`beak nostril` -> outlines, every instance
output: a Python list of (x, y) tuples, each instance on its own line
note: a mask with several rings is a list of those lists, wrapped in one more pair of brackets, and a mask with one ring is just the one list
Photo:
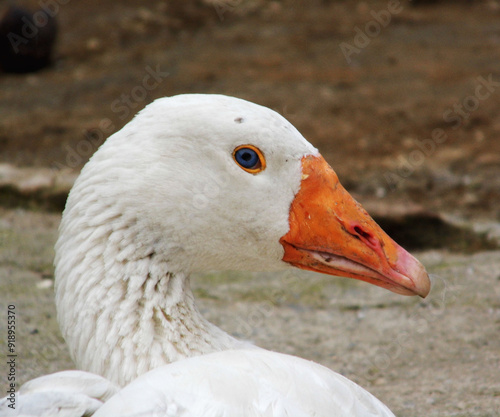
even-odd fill
[(370, 238), (372, 236), (369, 233), (364, 231), (361, 227), (356, 225), (353, 230), (358, 235), (366, 238)]
[(353, 227), (353, 234), (369, 245), (370, 247), (375, 248), (379, 246), (378, 244), (378, 240), (370, 233), (364, 230), (361, 226), (357, 225)]

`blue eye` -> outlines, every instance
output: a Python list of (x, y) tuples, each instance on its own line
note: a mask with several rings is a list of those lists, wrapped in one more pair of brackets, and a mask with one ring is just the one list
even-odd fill
[(242, 148), (235, 152), (235, 159), (243, 168), (252, 169), (259, 163), (259, 157), (257, 153), (252, 149), (246, 148)]
[(265, 161), (264, 157), (262, 153), (259, 149), (252, 145), (243, 145), (236, 148), (233, 152), (233, 157), (235, 161), (239, 164), (241, 168), (250, 173), (254, 174), (259, 172), (265, 169)]

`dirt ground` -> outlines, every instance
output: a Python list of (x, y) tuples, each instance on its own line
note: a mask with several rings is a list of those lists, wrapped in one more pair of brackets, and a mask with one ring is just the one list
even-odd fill
[[(361, 284), (310, 275), (288, 290), (284, 300), (267, 300), (268, 289), (283, 282), (282, 276), (224, 274), (200, 277), (194, 282), (205, 315), (228, 331), (254, 340), (261, 346), (313, 359), (342, 373), (369, 389), (402, 417), (500, 416), (500, 252), (490, 244), (480, 243), (434, 221), (436, 216), (500, 237), (500, 1), (307, 1), (221, 0), (217, 5), (194, 1), (89, 0), (84, 2), (56, 0), (59, 35), (53, 67), (31, 74), (0, 74), (0, 162), (25, 169), (48, 169), (71, 179), (104, 139), (131, 119), (133, 114), (158, 97), (197, 92), (234, 95), (271, 107), (284, 115), (325, 155), (349, 190), (380, 217), (399, 218), (399, 223), (386, 223), (389, 233), (406, 232), (401, 238), (408, 248), (425, 234), (441, 241), (440, 246), (423, 239), (419, 256), (433, 274), (434, 289), (427, 301), (404, 298)], [(53, 247), (62, 199), (46, 213), (43, 194), (35, 196), (28, 211), (2, 184), (5, 169), (0, 171), (0, 243), (0, 305), (13, 302), (20, 311), (22, 351), (18, 382), (46, 373), (72, 367), (55, 321), (51, 284)], [(415, 210), (431, 217), (411, 217)], [(22, 4), (35, 6), (40, 2), (27, 0)]]

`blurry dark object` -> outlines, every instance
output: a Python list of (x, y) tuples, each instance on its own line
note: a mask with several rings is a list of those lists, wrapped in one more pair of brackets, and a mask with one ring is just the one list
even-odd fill
[(51, 11), (43, 8), (34, 12), (15, 6), (9, 6), (0, 21), (0, 67), (5, 72), (22, 73), (33, 72), (41, 69), (49, 65), (52, 60), (52, 55), (57, 33), (57, 25), (55, 17)]

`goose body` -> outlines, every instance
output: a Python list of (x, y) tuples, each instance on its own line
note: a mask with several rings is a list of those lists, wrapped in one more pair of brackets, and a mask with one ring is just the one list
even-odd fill
[[(383, 404), (354, 383), (324, 367), (302, 359), (260, 349), (247, 342), (237, 340), (203, 318), (196, 307), (189, 283), (189, 273), (216, 270), (279, 270), (297, 267), (324, 273), (360, 279), (401, 294), (426, 296), (430, 284), (424, 266), (388, 237), (342, 187), (334, 171), (291, 124), (275, 112), (244, 100), (218, 95), (183, 95), (157, 100), (137, 115), (128, 125), (108, 139), (85, 166), (69, 195), (56, 246), (56, 301), (60, 326), (79, 371), (52, 374), (42, 381), (30, 381), (19, 398), (20, 406), (31, 403), (29, 396), (59, 393), (69, 402), (88, 401), (87, 416), (97, 410), (94, 416), (343, 416), (356, 417), (393, 415)], [(98, 384), (101, 390), (79, 389), (78, 384), (68, 387), (67, 377), (82, 381), (86, 388)], [(32, 416), (44, 414), (33, 410)]]
[(213, 353), (183, 360), (155, 369), (138, 378), (113, 397), (96, 413), (95, 417), (115, 416), (128, 417), (146, 416), (219, 417), (243, 416), (248, 417), (292, 417), (329, 416), (383, 417), (394, 416), (387, 407), (365, 390), (346, 378), (316, 363), (292, 356), (260, 349), (240, 349)]

